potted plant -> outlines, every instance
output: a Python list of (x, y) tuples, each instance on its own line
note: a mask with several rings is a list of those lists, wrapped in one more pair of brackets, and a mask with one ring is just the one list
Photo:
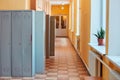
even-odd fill
[(99, 31), (98, 30), (96, 34), (93, 34), (97, 37), (98, 41), (98, 45), (104, 45), (103, 41), (105, 36), (105, 30), (101, 27)]

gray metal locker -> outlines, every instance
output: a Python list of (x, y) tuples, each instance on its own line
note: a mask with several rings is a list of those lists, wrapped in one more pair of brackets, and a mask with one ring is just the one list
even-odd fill
[(46, 51), (45, 49), (46, 53), (45, 51), (46, 55), (46, 58), (49, 58), (50, 54), (50, 37), (49, 39), (50, 35), (50, 16), (48, 15), (46, 15), (46, 30), (45, 28), (46, 32), (45, 37), (46, 37), (45, 41), (46, 41), (45, 47)]
[(33, 55), (35, 54), (32, 50), (32, 27), (34, 27), (34, 21), (33, 23), (34, 19), (33, 20), (34, 16), (33, 18), (34, 13), (33, 15), (34, 12), (30, 11), (13, 11), (12, 14), (12, 76), (19, 77), (29, 77), (34, 75), (35, 73), (35, 69), (34, 71), (35, 65), (34, 66), (35, 62), (34, 64), (35, 59), (34, 61), (35, 57), (34, 59), (35, 56)]
[(41, 11), (36, 11), (35, 14), (35, 69), (36, 73), (43, 73), (45, 69), (45, 12)]
[(7, 11), (0, 11), (0, 76), (11, 76), (11, 12)]
[(35, 73), (43, 73), (45, 68), (45, 12), (41, 11), (36, 11), (38, 12), (32, 11), (23, 11), (17, 10), (19, 11), (0, 11), (0, 76), (4, 76), (23, 77), (30, 77), (35, 75)]
[(52, 16), (50, 18), (50, 56), (54, 56), (55, 54), (55, 49), (54, 51), (55, 47), (55, 18), (56, 17)]

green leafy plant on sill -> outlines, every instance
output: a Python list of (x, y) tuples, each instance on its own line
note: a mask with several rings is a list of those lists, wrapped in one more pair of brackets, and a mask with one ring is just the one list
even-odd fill
[(98, 30), (96, 34), (93, 34), (97, 37), (98, 41), (98, 45), (104, 45), (103, 40), (105, 36), (105, 30), (101, 27), (99, 31)]
[(98, 30), (96, 34), (93, 34), (99, 39), (104, 39), (105, 35), (105, 31), (101, 26), (99, 32)]

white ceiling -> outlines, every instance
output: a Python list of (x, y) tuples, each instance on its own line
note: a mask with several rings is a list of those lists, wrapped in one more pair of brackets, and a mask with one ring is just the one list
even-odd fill
[(63, 5), (61, 4), (65, 5), (63, 4), (69, 4), (71, 2), (68, 0), (50, 0), (50, 3), (53, 5)]

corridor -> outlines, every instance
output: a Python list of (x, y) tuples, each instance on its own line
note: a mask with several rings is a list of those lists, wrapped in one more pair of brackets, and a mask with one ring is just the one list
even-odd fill
[(55, 56), (50, 58), (51, 59), (47, 59), (46, 62), (46, 74), (38, 75), (37, 74), (35, 78), (38, 79), (40, 79), (45, 80), (43, 79), (50, 80), (84, 80), (83, 77), (84, 76), (89, 76), (89, 75), (84, 65), (79, 57), (76, 53), (70, 42), (67, 38), (56, 38), (55, 43)]

